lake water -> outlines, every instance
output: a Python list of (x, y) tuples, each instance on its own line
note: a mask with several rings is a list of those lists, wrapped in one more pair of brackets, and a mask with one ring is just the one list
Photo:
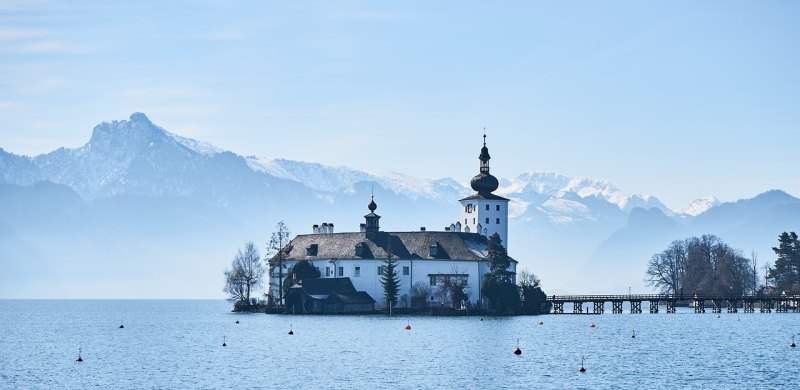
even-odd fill
[[(4, 347), (0, 356), (0, 388), (330, 388), (353, 389), (394, 388), (588, 388), (713, 388), (717, 389), (800, 388), (800, 351), (788, 347), (800, 328), (800, 314), (784, 313), (695, 314), (686, 309), (676, 314), (609, 314), (492, 318), (464, 317), (300, 316), (229, 313), (230, 304), (224, 301), (92, 300), (0, 300), (0, 330)], [(577, 372), (585, 355), (587, 373)], [(518, 341), (523, 353), (520, 357), (512, 353)], [(74, 362), (81, 347), (84, 363)], [(228, 347), (221, 347), (225, 335)], [(409, 322), (413, 330), (403, 329)], [(126, 328), (118, 329), (121, 320)]]

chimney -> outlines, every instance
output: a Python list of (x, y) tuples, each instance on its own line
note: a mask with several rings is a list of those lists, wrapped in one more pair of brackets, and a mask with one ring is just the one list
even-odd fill
[(319, 225), (315, 224), (312, 226), (312, 230), (314, 234), (318, 234), (320, 232), (319, 229)]
[(365, 232), (366, 230), (366, 225), (365, 223), (361, 223), (360, 226), (360, 232)]
[(426, 231), (426, 227), (422, 226), (424, 227), (420, 227), (420, 231), (424, 231), (422, 232)]
[(329, 227), (329, 231), (330, 229), (329, 233), (334, 233), (334, 225), (333, 223), (329, 223), (328, 225)]
[(450, 232), (450, 227), (448, 226), (447, 225), (444, 229), (445, 232)]

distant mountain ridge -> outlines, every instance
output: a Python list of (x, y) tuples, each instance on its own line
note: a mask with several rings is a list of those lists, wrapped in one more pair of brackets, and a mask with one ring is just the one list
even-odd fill
[[(33, 157), (15, 155), (0, 148), (0, 197), (16, 207), (0, 216), (0, 249), (6, 260), (0, 260), (0, 273), (14, 261), (24, 261), (26, 252), (39, 251), (56, 274), (72, 274), (65, 264), (86, 260), (76, 268), (107, 267), (109, 260), (94, 248), (123, 253), (119, 260), (168, 264), (171, 277), (180, 277), (178, 265), (193, 261), (185, 256), (196, 256), (211, 264), (200, 279), (212, 286), (235, 248), (248, 238), (262, 241), (277, 220), (286, 220), (297, 233), (305, 232), (312, 223), (336, 222), (337, 231), (356, 231), (369, 194), (374, 190), (386, 230), (412, 230), (422, 226), (438, 230), (457, 219), (458, 200), (473, 192), (460, 181), (450, 178), (428, 180), (388, 171), (363, 171), (309, 162), (242, 156), (193, 139), (178, 136), (152, 123), (143, 113), (133, 113), (128, 120), (104, 122), (94, 127), (90, 140), (80, 148), (63, 148)], [(662, 242), (644, 240), (646, 233), (669, 240), (684, 238), (672, 236), (704, 232), (728, 234), (747, 245), (756, 245), (766, 255), (770, 238), (800, 220), (792, 218), (800, 201), (782, 191), (771, 191), (748, 200), (722, 204), (713, 197), (701, 199), (680, 210), (672, 211), (654, 196), (625, 193), (604, 180), (563, 176), (556, 173), (530, 171), (502, 180), (497, 193), (511, 199), (510, 247), (512, 254), (554, 288), (567, 290), (575, 281), (568, 276), (572, 268), (595, 264), (612, 252), (615, 260), (644, 263)], [(150, 253), (153, 259), (143, 260), (129, 249)], [(747, 229), (748, 220), (759, 224), (759, 233)], [(750, 243), (747, 236), (757, 236), (764, 242)], [(208, 287), (198, 287), (197, 293), (209, 295)], [(167, 289), (161, 294), (174, 297), (177, 292)], [(631, 241), (649, 241), (646, 246)], [(0, 287), (0, 297), (9, 293)], [(62, 254), (53, 245), (61, 245)]]

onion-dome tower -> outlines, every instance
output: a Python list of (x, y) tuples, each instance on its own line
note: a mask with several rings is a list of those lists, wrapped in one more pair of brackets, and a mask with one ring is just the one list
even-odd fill
[(480, 164), (479, 173), (473, 177), (470, 184), (476, 194), (460, 200), (463, 207), (460, 221), (464, 232), (483, 234), (488, 237), (495, 233), (499, 234), (504, 246), (508, 249), (508, 204), (509, 200), (492, 193), (499, 188), (499, 181), (490, 172), (489, 162), (491, 158), (486, 143), (486, 135), (484, 134), (483, 146), (479, 156)]

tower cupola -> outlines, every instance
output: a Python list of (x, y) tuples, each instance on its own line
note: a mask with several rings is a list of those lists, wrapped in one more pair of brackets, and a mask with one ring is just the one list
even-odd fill
[(486, 142), (486, 136), (484, 133), (484, 143), (479, 156), (480, 164), (480, 169), (479, 174), (472, 178), (471, 183), (472, 189), (482, 195), (489, 195), (499, 187), (499, 183), (497, 179), (490, 174), (489, 161), (491, 159)]
[(379, 231), (379, 222), (380, 216), (375, 213), (376, 208), (377, 210), (377, 205), (374, 201), (374, 195), (368, 205), (370, 213), (365, 216), (365, 220), (364, 231), (369, 235), (373, 234)]

